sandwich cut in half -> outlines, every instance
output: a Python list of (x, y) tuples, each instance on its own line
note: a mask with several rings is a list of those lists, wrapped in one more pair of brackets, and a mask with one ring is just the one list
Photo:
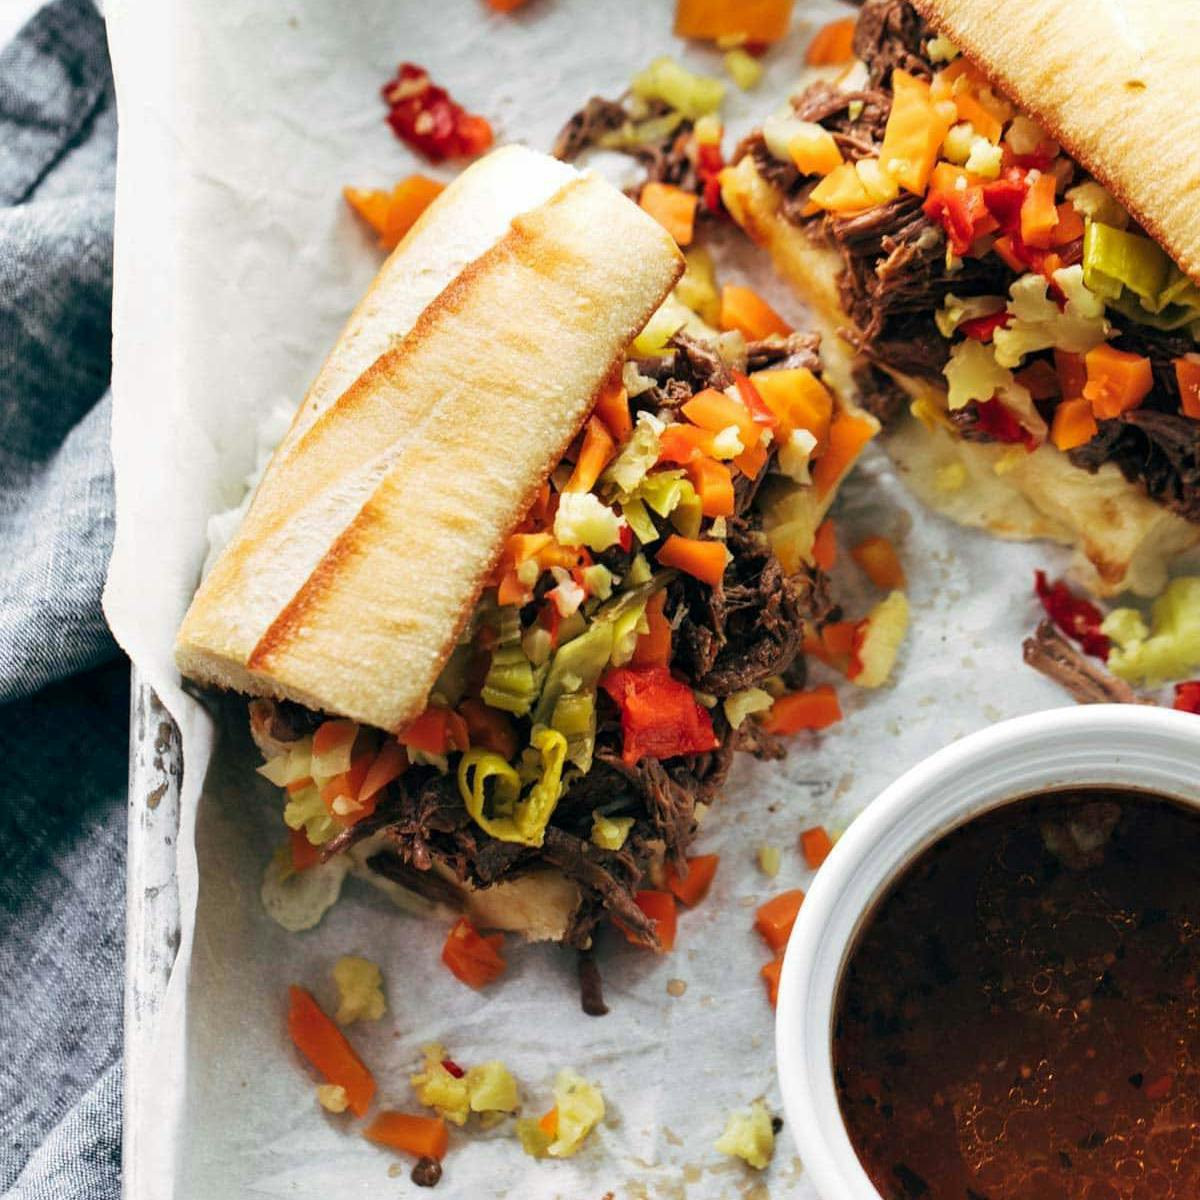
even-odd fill
[(885, 443), (910, 486), (936, 510), (1009, 539), (1049, 538), (1076, 548), (1080, 581), (1099, 595), (1161, 591), (1170, 559), (1200, 540), (1200, 166), (1195, 151), (1200, 94), (1194, 60), (1200, 41), (1200, 6), (1161, 0), (1084, 7), (1066, 0), (1029, 0), (1002, 15), (986, 0), (867, 0), (857, 21), (853, 63), (812, 75), (742, 148), (721, 181), (730, 212), (818, 314), (841, 372), (888, 427)]
[(200, 586), (177, 638), (177, 664), (193, 681), (249, 695), (251, 732), (267, 760), (260, 772), (283, 789), (295, 870), (347, 854), (375, 877), (460, 909), (477, 925), (587, 947), (598, 920), (613, 917), (634, 942), (659, 946), (653, 909), (637, 897), (662, 885), (664, 867), (686, 875), (686, 851), (738, 748), (778, 755), (772, 706), (804, 686), (803, 638), (831, 617), (822, 575), (805, 557), (838, 484), (879, 424), (846, 405), (820, 381), (815, 336), (793, 335), (758, 344), (708, 329), (671, 294), (684, 262), (664, 228), (601, 178), (520, 147), (506, 147), (472, 165), (431, 205), (388, 259), (335, 345), (267, 469), (238, 530)]

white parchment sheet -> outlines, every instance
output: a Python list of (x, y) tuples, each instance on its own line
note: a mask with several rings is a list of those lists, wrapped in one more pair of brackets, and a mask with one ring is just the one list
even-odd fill
[[(514, 16), (493, 15), (480, 0), (112, 0), (108, 8), (121, 118), (115, 311), (114, 453), (118, 475), (118, 537), (106, 607), (117, 636), (181, 725), (186, 769), (177, 867), (184, 928), (150, 1077), (130, 1081), (154, 1117), (139, 1144), (136, 1198), (412, 1196), (407, 1163), (363, 1141), (358, 1123), (324, 1114), (283, 1030), (287, 984), (300, 981), (331, 1004), (330, 966), (340, 954), (361, 953), (381, 963), (391, 1010), (381, 1022), (355, 1026), (351, 1036), (380, 1082), (382, 1104), (414, 1109), (408, 1082), (423, 1042), (437, 1038), (464, 1064), (500, 1056), (517, 1075), (531, 1113), (548, 1108), (553, 1075), (567, 1065), (602, 1085), (609, 1115), (577, 1159), (537, 1163), (523, 1155), (509, 1127), (453, 1138), (438, 1196), (589, 1199), (813, 1196), (785, 1128), (771, 1169), (759, 1175), (712, 1150), (728, 1111), (763, 1095), (777, 1112), (771, 1015), (758, 972), (770, 955), (751, 929), (754, 906), (777, 891), (809, 882), (795, 840), (812, 823), (841, 829), (898, 773), (948, 741), (1004, 717), (1064, 703), (1064, 696), (1021, 664), (1020, 641), (1037, 617), (1031, 586), (1034, 566), (1061, 569), (1065, 557), (1051, 547), (1001, 545), (919, 511), (876, 451), (846, 488), (836, 513), (845, 546), (870, 532), (894, 538), (908, 567), (914, 621), (894, 685), (874, 694), (841, 687), (847, 720), (823, 737), (799, 736), (785, 764), (740, 763), (698, 846), (723, 856), (713, 891), (700, 909), (682, 913), (676, 951), (658, 959), (605, 937), (600, 957), (611, 1015), (593, 1020), (579, 1012), (573, 955), (511, 942), (505, 980), (480, 995), (457, 983), (437, 961), (445, 928), (403, 915), (357, 882), (314, 932), (290, 936), (267, 919), (257, 898), (262, 869), (281, 836), (277, 792), (257, 783), (240, 718), (222, 730), (179, 688), (169, 650), (204, 556), (206, 517), (237, 502), (255, 454), (254, 426), (275, 402), (299, 399), (380, 257), (341, 199), (341, 185), (381, 186), (424, 169), (388, 131), (378, 90), (402, 58), (421, 63), (465, 105), (492, 118), (499, 138), (548, 149), (560, 124), (592, 94), (619, 95), (632, 73), (660, 52), (680, 53), (691, 66), (720, 74), (718, 54), (674, 42), (669, 0), (533, 0)], [(848, 9), (798, 0), (794, 36), (770, 54), (767, 80), (750, 96), (731, 91), (728, 145), (786, 94), (811, 27)], [(737, 237), (721, 238), (727, 277), (746, 276), (801, 327), (805, 316)], [(837, 571), (850, 614), (859, 615), (874, 598), (852, 564)], [(761, 844), (784, 848), (782, 873), (769, 881), (754, 866)]]

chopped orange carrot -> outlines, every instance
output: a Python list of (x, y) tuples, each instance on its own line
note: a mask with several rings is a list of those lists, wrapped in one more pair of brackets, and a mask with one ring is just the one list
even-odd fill
[(497, 595), (497, 603), (501, 606), (523, 606), (533, 600), (534, 596), (533, 588), (523, 583), (514, 569), (505, 573), (498, 586)]
[(677, 927), (677, 911), (675, 897), (669, 892), (644, 890), (635, 893), (634, 900), (638, 907), (655, 922), (655, 930), (663, 951), (668, 952), (672, 950), (675, 944)]
[(604, 469), (614, 456), (616, 451), (615, 442), (606, 425), (600, 417), (594, 415), (587, 420), (583, 443), (571, 477), (563, 491), (570, 493), (590, 492)]
[(657, 562), (666, 567), (676, 567), (715, 588), (721, 581), (730, 557), (724, 543), (714, 540), (687, 538), (677, 534), (671, 534), (657, 552)]
[(906, 583), (904, 571), (894, 547), (886, 537), (874, 536), (866, 539), (851, 550), (851, 556), (862, 568), (874, 584), (878, 587), (887, 589), (904, 588)]
[(1061, 401), (1054, 412), (1050, 432), (1050, 440), (1057, 449), (1064, 452), (1085, 444), (1095, 438), (1098, 428), (1091, 402), (1082, 396), (1077, 398)]
[(882, 168), (907, 190), (918, 195), (923, 195), (947, 134), (958, 118), (954, 105), (932, 99), (929, 84), (898, 68), (892, 75), (893, 102), (879, 155)]
[(525, 3), (527, 0), (487, 0), (488, 5), (496, 12), (505, 13), (514, 11)]
[(648, 632), (638, 637), (631, 662), (635, 666), (668, 665), (670, 661), (672, 633), (670, 623), (665, 616), (664, 611), (667, 593), (663, 588), (652, 595), (646, 604), (644, 612), (649, 628)]
[(359, 790), (357, 799), (360, 803), (365, 802), (402, 775), (409, 765), (408, 757), (404, 749), (394, 739), (388, 739), (372, 762)]
[(1024, 274), (1028, 269), (1027, 265), (1023, 259), (1017, 255), (1013, 246), (1012, 239), (1007, 236), (996, 237), (993, 247), (996, 253), (1008, 267), (1019, 275)]
[(687, 247), (693, 240), (695, 214), (699, 199), (697, 195), (674, 185), (654, 181), (644, 184), (639, 201), (641, 208), (656, 219), (671, 235), (680, 247)]
[(357, 799), (363, 787), (373, 760), (371, 754), (362, 754), (353, 761), (349, 770), (332, 777), (320, 788), (320, 797), (331, 814), (349, 823), (353, 823), (374, 809), (374, 803), (369, 801), (361, 802)]
[(818, 458), (812, 471), (813, 482), (819, 497), (826, 497), (851, 468), (863, 449), (879, 430), (879, 424), (875, 419), (865, 415), (855, 415), (844, 411), (838, 413), (831, 422), (828, 446)]
[(983, 177), (967, 171), (964, 167), (958, 166), (945, 161), (939, 161), (935, 166), (930, 177), (930, 190), (952, 194), (970, 187), (986, 182)]
[(833, 845), (832, 840), (824, 827), (814, 827), (803, 831), (800, 836), (800, 846), (806, 863), (810, 869), (818, 869), (831, 852)]
[(757, 372), (750, 380), (764, 404), (776, 418), (785, 435), (799, 429), (812, 433), (820, 446), (828, 440), (833, 410), (833, 397), (823, 383), (807, 368), (790, 368)]
[(714, 433), (718, 433), (732, 426), (737, 428), (739, 437), (744, 447), (749, 448), (758, 444), (764, 427), (754, 420), (753, 414), (741, 403), (713, 388), (705, 388), (682, 406), (683, 415), (696, 426)]
[(664, 872), (666, 885), (679, 901), (689, 907), (693, 907), (702, 901), (710, 888), (719, 863), (719, 855), (704, 855), (686, 858), (688, 870), (686, 877), (681, 878), (669, 864)]
[(961, 120), (970, 122), (979, 136), (983, 137), (994, 144), (998, 143), (1003, 131), (1003, 122), (985, 108), (978, 98), (965, 89), (954, 96), (957, 117)]
[(803, 646), (804, 652), (837, 669), (846, 672), (849, 667), (860, 622), (856, 621), (840, 621), (826, 624), (820, 631), (810, 630), (806, 634)]
[(1073, 205), (1067, 201), (1057, 205), (1057, 213), (1058, 219), (1053, 232), (1051, 241), (1053, 246), (1063, 246), (1084, 236), (1085, 229), (1083, 219)]
[(776, 1008), (777, 1004), (783, 957), (778, 957), (762, 967), (760, 973), (766, 984), (768, 999), (772, 1008)]
[(844, 163), (833, 168), (811, 192), (809, 201), (815, 210), (823, 210), (837, 214), (851, 214), (864, 211), (875, 206), (877, 202), (868, 193), (853, 163)]
[(1021, 207), (1020, 215), (1021, 239), (1028, 245), (1041, 248), (1049, 248), (1058, 222), (1058, 212), (1055, 200), (1056, 176), (1047, 172), (1040, 175), (1030, 186)]
[(793, 330), (768, 303), (749, 287), (727, 284), (722, 287), (719, 323), (722, 329), (727, 331), (738, 330), (749, 340), (759, 340), (774, 334), (788, 335)]
[(501, 952), (503, 945), (503, 934), (482, 935), (466, 917), (459, 919), (450, 930), (442, 951), (442, 961), (459, 980), (477, 990), (497, 979), (506, 970), (506, 962)]
[(511, 720), (505, 713), (491, 707), (478, 698), (467, 698), (460, 703), (459, 711), (466, 723), (471, 745), (490, 750), (510, 761), (516, 756), (518, 748), (517, 736)]
[(304, 871), (320, 862), (320, 848), (310, 843), (304, 828), (289, 831), (290, 860), (293, 870), (297, 872)]
[(312, 753), (317, 757), (322, 758), (337, 751), (345, 752), (348, 760), (349, 748), (354, 741), (359, 728), (355, 722), (343, 719), (326, 720), (317, 728), (313, 735)]
[(699, 498), (703, 515), (710, 517), (733, 516), (735, 511), (735, 499), (731, 473), (728, 467), (719, 461), (702, 456), (694, 459), (687, 466), (688, 474)]
[(784, 950), (805, 897), (804, 890), (793, 889), (784, 892), (767, 901), (756, 910), (755, 927), (771, 949), (778, 954)]
[(629, 407), (628, 394), (621, 382), (619, 375), (614, 375), (604, 386), (596, 402), (595, 413), (604, 423), (618, 446), (627, 438), (632, 431), (633, 425)]
[(559, 1121), (559, 1113), (556, 1105), (541, 1116), (538, 1121), (538, 1128), (548, 1137), (552, 1139), (557, 1137)]
[(674, 30), (675, 36), (712, 40), (740, 37), (749, 42), (772, 43), (787, 34), (794, 0), (676, 0)]
[(448, 1147), (448, 1132), (444, 1118), (385, 1111), (378, 1114), (364, 1132), (364, 1136), (370, 1141), (419, 1158), (430, 1158), (440, 1161), (446, 1154)]
[(396, 246), (424, 211), (445, 188), (445, 184), (415, 173), (396, 184), (391, 193), (384, 191), (364, 191), (348, 187), (343, 189), (344, 196), (354, 209), (378, 234), (381, 248), (390, 250)]
[(687, 464), (699, 456), (715, 457), (716, 449), (714, 442), (714, 434), (692, 425), (673, 424), (667, 426), (660, 435), (659, 461)]
[(466, 751), (470, 745), (468, 728), (463, 718), (453, 711), (437, 705), (431, 705), (406, 728), (397, 738), (404, 747), (432, 754), (444, 755), (452, 750)]
[(1181, 410), (1185, 416), (1200, 421), (1200, 354), (1187, 354), (1175, 360), (1174, 366), (1181, 397)]
[(760, 442), (756, 446), (744, 451), (732, 460), (738, 470), (751, 479), (756, 479), (765, 466), (769, 458), (769, 449)]
[(345, 1089), (350, 1110), (359, 1118), (365, 1114), (376, 1091), (376, 1083), (371, 1073), (359, 1058), (341, 1031), (323, 1011), (309, 992), (298, 986), (291, 986), (289, 992), (288, 1029), (290, 1038), (299, 1051), (327, 1082)]
[(810, 65), (835, 65), (849, 62), (854, 58), (853, 41), (857, 20), (851, 16), (825, 24), (817, 33), (809, 45), (805, 57), (806, 63)]
[(813, 562), (822, 570), (827, 572), (833, 569), (837, 555), (836, 529), (832, 521), (827, 519), (817, 529), (815, 533), (811, 553)]
[(1154, 386), (1150, 358), (1118, 350), (1107, 344), (1102, 344), (1089, 351), (1084, 357), (1087, 373), (1087, 380), (1082, 393), (1091, 403), (1095, 416), (1100, 419), (1111, 419), (1130, 409), (1137, 407)]
[(822, 685), (812, 690), (787, 693), (776, 700), (761, 723), (768, 733), (791, 734), (805, 729), (820, 730), (841, 720), (842, 715), (836, 693), (830, 685)]
[(815, 123), (806, 123), (789, 140), (787, 148), (793, 163), (801, 174), (826, 176), (843, 164), (844, 160), (836, 141), (831, 133)]

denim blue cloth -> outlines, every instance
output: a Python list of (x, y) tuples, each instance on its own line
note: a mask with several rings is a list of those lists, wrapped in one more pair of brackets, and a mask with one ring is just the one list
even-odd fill
[(89, 0), (53, 0), (0, 53), (0, 705), (0, 1059), (0, 1196), (5, 1200), (116, 1200), (120, 1186), (121, 1005), (124, 940), (124, 856), (129, 677), (100, 614), (100, 593), (112, 544), (113, 484), (108, 442), (113, 191), (116, 119), (103, 21)]

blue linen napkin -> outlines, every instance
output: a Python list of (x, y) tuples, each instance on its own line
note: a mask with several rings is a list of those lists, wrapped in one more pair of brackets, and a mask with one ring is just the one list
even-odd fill
[(112, 542), (114, 501), (109, 450), (112, 232), (116, 116), (103, 22), (90, 0), (53, 0), (0, 53), (0, 705), (0, 1037), (0, 1195), (6, 1200), (115, 1200), (120, 1190), (121, 1003), (124, 943), (124, 860), (129, 674), (101, 617), (100, 596)]

